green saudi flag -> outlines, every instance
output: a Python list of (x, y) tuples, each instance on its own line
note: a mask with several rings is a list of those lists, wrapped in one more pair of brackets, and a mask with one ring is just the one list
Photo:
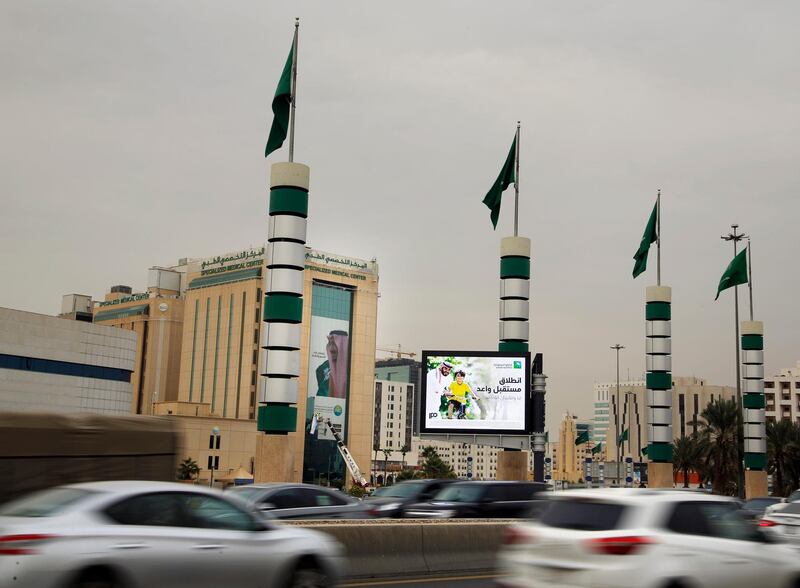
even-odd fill
[(265, 157), (282, 146), (287, 136), (289, 125), (291, 98), (291, 78), (294, 47), (293, 43), (278, 83), (275, 95), (272, 102), (272, 109), (274, 116), (265, 151)]
[(647, 261), (650, 245), (658, 240), (657, 229), (658, 203), (655, 204), (646, 227), (638, 249), (634, 256), (635, 262), (633, 270), (633, 278), (635, 278), (646, 270), (647, 265)]
[(602, 443), (599, 443), (593, 447), (591, 451), (592, 454), (596, 454), (601, 452), (602, 447)]
[(588, 431), (584, 431), (579, 434), (575, 440), (575, 446), (580, 445), (589, 441), (589, 433)]
[(497, 178), (483, 200), (483, 203), (491, 210), (490, 217), (495, 230), (499, 217), (502, 193), (508, 188), (508, 186), (516, 180), (515, 166), (516, 152), (516, 133), (515, 137), (505, 162)]
[(621, 445), (625, 440), (626, 442), (629, 438), (629, 430), (625, 429), (621, 434), (618, 439), (618, 445)]
[(747, 256), (746, 258), (747, 249), (743, 249), (738, 255), (736, 255), (723, 274), (719, 283), (717, 294), (714, 300), (717, 300), (721, 292), (726, 289), (734, 286), (747, 283), (748, 281)]

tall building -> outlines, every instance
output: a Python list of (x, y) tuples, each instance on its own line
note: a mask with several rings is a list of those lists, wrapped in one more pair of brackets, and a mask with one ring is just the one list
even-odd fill
[[(610, 396), (616, 392), (616, 382), (603, 382), (594, 384), (593, 434), (592, 439), (595, 443), (607, 444), (609, 426), (613, 430), (614, 426), (614, 422), (611, 416), (611, 407)], [(644, 389), (646, 382), (643, 380), (628, 380), (620, 382), (620, 390), (623, 387), (639, 387)]]
[[(592, 423), (579, 422), (576, 416), (566, 413), (561, 422), (559, 430), (559, 441), (550, 444), (551, 458), (552, 478), (556, 480), (576, 483), (582, 480), (584, 476), (583, 466), (586, 458), (592, 455), (591, 450), (595, 443), (592, 440)], [(582, 433), (589, 441), (576, 445), (576, 441)]]
[(765, 378), (764, 382), (766, 406), (765, 412), (767, 422), (773, 422), (780, 420), (789, 420), (795, 423), (800, 423), (800, 360), (795, 367), (782, 369), (779, 374), (770, 378)]
[[(619, 422), (620, 437), (627, 430), (628, 434), (622, 443), (622, 457), (632, 457), (634, 461), (644, 461), (647, 457), (641, 452), (649, 443), (647, 415), (646, 390), (638, 386), (620, 386), (620, 408), (618, 416), (616, 401), (616, 387), (613, 394), (609, 394), (610, 412), (611, 419), (609, 425), (606, 448), (608, 461), (618, 461), (618, 448), (615, 442), (615, 424)], [(710, 403), (721, 398), (728, 399), (735, 399), (736, 392), (735, 388), (728, 386), (709, 385), (703, 378), (689, 377), (674, 377), (672, 383), (672, 429), (675, 437), (687, 436), (697, 431), (697, 424), (705, 407)]]
[[(412, 433), (411, 429), (414, 392), (414, 385), (403, 381), (383, 380), (375, 380), (375, 403), (372, 471), (376, 472), (387, 468), (397, 472), (405, 465), (407, 455), (411, 453)], [(376, 447), (379, 452), (375, 455)]]
[(0, 307), (0, 410), (7, 411), (78, 412), (93, 412), (114, 415), (129, 415), (132, 395), (131, 380), (135, 365), (136, 334), (85, 322), (9, 309)]

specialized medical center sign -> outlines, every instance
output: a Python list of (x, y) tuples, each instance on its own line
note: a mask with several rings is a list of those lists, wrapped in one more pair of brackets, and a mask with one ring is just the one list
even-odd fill
[(423, 382), (422, 401), (420, 405), (421, 433), (519, 434), (525, 435), (530, 427), (528, 422), (530, 395), (529, 377), (530, 369), (530, 355), (493, 352), (423, 351), (423, 368), (426, 372)]

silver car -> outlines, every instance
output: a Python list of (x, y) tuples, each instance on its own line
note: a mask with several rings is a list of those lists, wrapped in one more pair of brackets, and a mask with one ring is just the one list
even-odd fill
[(341, 575), (344, 561), (342, 548), (329, 536), (309, 530), (284, 526), (264, 521), (241, 504), (214, 490), (174, 483), (146, 482), (97, 482), (56, 487), (0, 506), (0, 575), (3, 584), (20, 588), (169, 588), (234, 586), (238, 588), (299, 587), (331, 587)]
[(363, 519), (369, 517), (368, 508), (363, 502), (334, 489), (308, 484), (278, 483), (264, 483), (235, 487), (226, 491), (271, 518), (278, 519)]

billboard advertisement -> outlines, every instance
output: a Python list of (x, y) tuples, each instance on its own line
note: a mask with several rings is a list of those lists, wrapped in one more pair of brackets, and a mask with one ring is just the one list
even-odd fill
[[(352, 289), (315, 281), (312, 286), (311, 312), (308, 357), (306, 418), (306, 437), (303, 468), (303, 482), (318, 483), (324, 477), (330, 482), (345, 479), (345, 466), (339, 454), (334, 437), (329, 428), (321, 423), (328, 419), (343, 439), (347, 439), (347, 413), (349, 391), (353, 294)], [(319, 419), (319, 424), (313, 432), (311, 424), (315, 413)]]
[(422, 363), (426, 374), (423, 378), (420, 408), (420, 433), (514, 434), (523, 435), (529, 431), (530, 373), (530, 354), (519, 354), (495, 352), (423, 351)]

